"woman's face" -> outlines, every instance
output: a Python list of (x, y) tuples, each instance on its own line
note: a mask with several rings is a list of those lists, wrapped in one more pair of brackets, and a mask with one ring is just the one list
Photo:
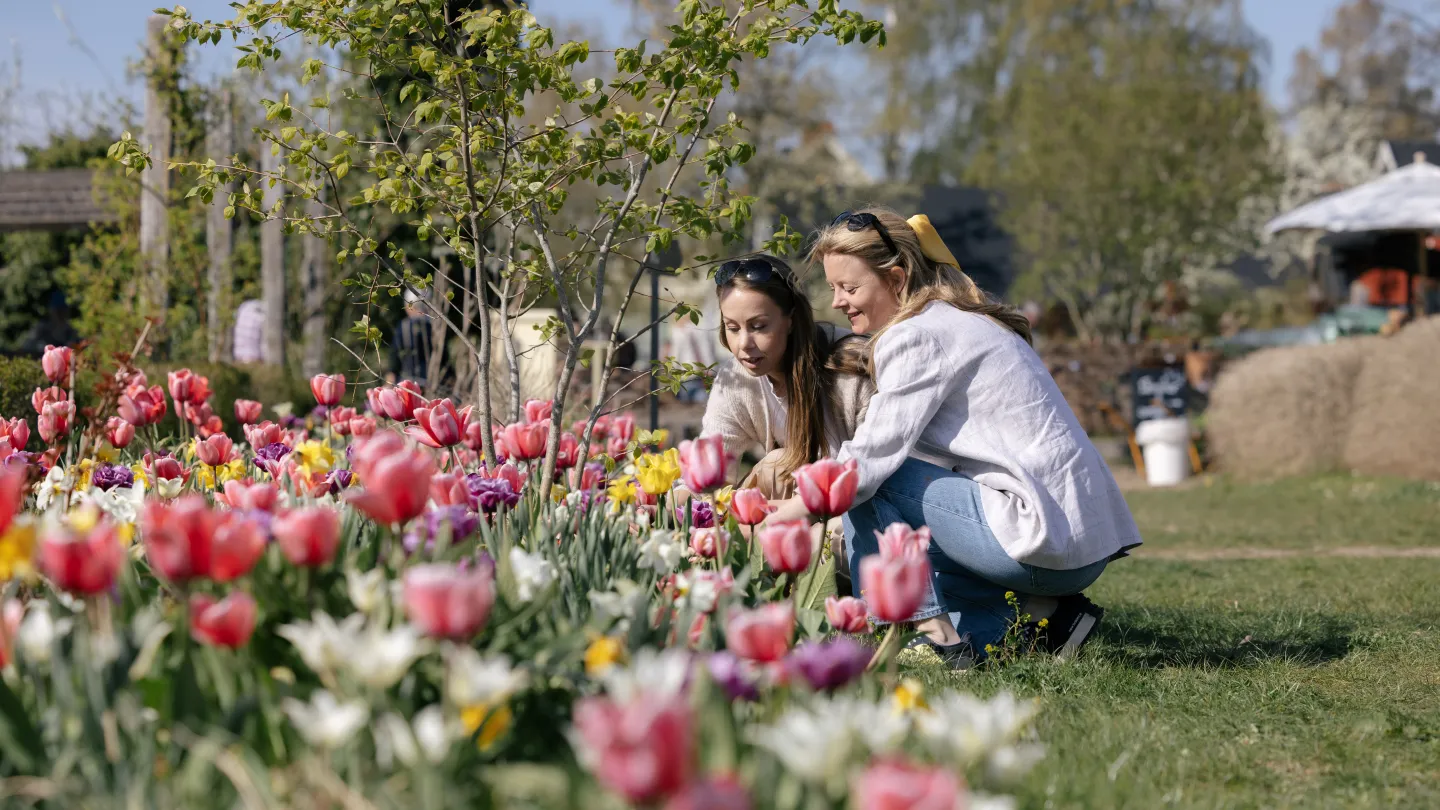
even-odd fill
[(846, 315), (854, 332), (861, 334), (870, 334), (887, 324), (899, 310), (899, 299), (896, 291), (903, 282), (903, 271), (891, 270), (892, 278), (883, 277), (874, 272), (863, 260), (851, 255), (829, 254), (823, 260), (825, 276), (832, 294), (832, 307)]
[(720, 308), (726, 345), (748, 373), (757, 377), (770, 375), (778, 370), (786, 352), (791, 319), (770, 297), (756, 290), (738, 287), (733, 287), (721, 295)]

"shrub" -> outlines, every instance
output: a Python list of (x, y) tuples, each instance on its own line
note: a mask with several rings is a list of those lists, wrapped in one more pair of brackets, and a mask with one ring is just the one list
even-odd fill
[(1440, 479), (1440, 375), (1437, 371), (1436, 357), (1440, 355), (1440, 317), (1432, 317), (1409, 326), (1393, 337), (1384, 340), (1366, 362), (1356, 382), (1351, 419), (1343, 446), (1344, 464), (1350, 469), (1367, 474)]
[(0, 415), (7, 418), (22, 417), (28, 419), (33, 429), (35, 416), (31, 403), (31, 395), (36, 388), (48, 385), (39, 360), (25, 357), (0, 358)]

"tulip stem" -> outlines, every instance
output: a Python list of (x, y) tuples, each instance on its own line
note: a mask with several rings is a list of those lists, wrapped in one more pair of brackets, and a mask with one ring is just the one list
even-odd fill
[(874, 655), (866, 667), (866, 672), (873, 672), (886, 662), (889, 657), (889, 651), (897, 635), (899, 624), (891, 623)]

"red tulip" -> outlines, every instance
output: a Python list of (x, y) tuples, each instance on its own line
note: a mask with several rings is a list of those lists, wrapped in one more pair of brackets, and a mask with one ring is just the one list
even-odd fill
[(21, 505), (28, 487), (28, 475), (23, 467), (12, 468), (6, 465), (0, 467), (0, 538), (4, 535), (12, 522), (15, 515), (19, 513)]
[(284, 434), (283, 429), (278, 425), (268, 420), (255, 425), (246, 424), (243, 428), (246, 439), (254, 451), (267, 446), (281, 441)]
[(46, 404), (68, 401), (65, 393), (62, 389), (53, 386), (46, 389), (37, 388), (33, 394), (31, 400), (32, 406), (37, 414), (43, 413), (44, 408)]
[(73, 357), (73, 351), (70, 347), (47, 345), (42, 357), (42, 369), (48, 380), (59, 385), (65, 382), (70, 371)]
[(225, 433), (219, 433), (202, 440), (197, 441), (195, 447), (197, 458), (206, 465), (212, 467), (219, 466), (230, 461), (233, 448), (233, 442)]
[(888, 558), (871, 554), (860, 561), (860, 581), (870, 610), (877, 619), (887, 622), (907, 622), (926, 598), (930, 588), (930, 564), (925, 556), (909, 556)]
[(459, 471), (443, 474), (437, 474), (431, 479), (430, 488), (430, 498), (438, 505), (469, 505), (469, 494), (465, 474)]
[(25, 612), (23, 603), (16, 599), (6, 599), (0, 607), (0, 670), (6, 668), (10, 663), (14, 641), (17, 637)]
[(556, 469), (569, 469), (575, 466), (579, 461), (579, 441), (572, 433), (562, 433), (560, 438), (556, 461)]
[(707, 492), (721, 485), (724, 481), (727, 459), (722, 437), (718, 435), (702, 436), (695, 440), (682, 442), (678, 447), (683, 479), (687, 487), (693, 492)]
[(695, 749), (691, 709), (682, 699), (643, 696), (622, 704), (609, 697), (586, 697), (577, 702), (574, 711), (574, 730), (584, 753), (582, 757), (599, 782), (635, 805), (653, 805), (679, 792), (690, 782)]
[(763, 522), (769, 514), (775, 511), (776, 507), (769, 504), (762, 491), (758, 489), (737, 489), (733, 494), (730, 507), (730, 511), (741, 525), (757, 525)]
[(52, 444), (68, 435), (75, 412), (75, 405), (68, 401), (45, 403), (42, 411), (37, 420), (37, 430), (42, 440), (47, 444)]
[(606, 474), (603, 465), (595, 465), (587, 464), (580, 470), (580, 483), (578, 489), (586, 491), (604, 488), (606, 484)]
[(0, 419), (0, 437), (8, 436), (12, 448), (17, 451), (22, 450), (27, 445), (30, 434), (30, 428), (26, 419), (16, 417), (8, 420)]
[(629, 413), (624, 413), (613, 418), (609, 426), (608, 435), (620, 439), (627, 444), (633, 440), (636, 427), (635, 417)]
[(185, 477), (183, 469), (178, 460), (172, 457), (167, 456), (154, 459), (148, 466), (156, 479), (170, 480)]
[(863, 600), (847, 596), (843, 597), (829, 596), (825, 602), (825, 610), (827, 618), (834, 629), (845, 633), (858, 634), (868, 632), (867, 605)]
[(495, 599), (495, 593), (492, 568), (481, 566), (463, 571), (456, 566), (447, 564), (424, 564), (411, 567), (404, 574), (402, 592), (406, 613), (411, 621), (429, 636), (467, 642), (478, 634), (485, 624)]
[(483, 449), (483, 432), (485, 428), (479, 421), (472, 421), (467, 425), (463, 441), (464, 445), (473, 452), (480, 453)]
[(548, 435), (551, 428), (550, 421), (546, 421), (532, 424), (517, 423), (506, 426), (501, 433), (501, 440), (508, 458), (527, 461), (544, 456)]
[(342, 407), (331, 408), (328, 413), (328, 418), (332, 428), (337, 435), (345, 436), (350, 434), (350, 422), (358, 416), (354, 408)]
[(126, 448), (135, 436), (135, 426), (119, 417), (110, 417), (106, 422), (106, 437), (111, 446), (120, 449)]
[(189, 403), (197, 406), (205, 404), (208, 399), (212, 396), (212, 392), (209, 386), (208, 378), (204, 376), (192, 374), (191, 381)]
[(322, 507), (311, 507), (288, 512), (274, 519), (271, 524), (271, 532), (285, 557), (294, 565), (306, 567), (318, 567), (328, 564), (333, 558), (339, 543), (340, 527), (339, 513), (334, 509)]
[(262, 403), (257, 401), (245, 399), (237, 399), (234, 403), (234, 410), (237, 421), (243, 425), (250, 425), (255, 423), (259, 420), (262, 410)]
[(216, 494), (216, 499), (233, 509), (273, 512), (279, 503), (280, 489), (273, 483), (256, 483), (252, 481), (240, 481), (232, 480), (225, 483), (223, 491)]
[(612, 436), (606, 440), (606, 450), (605, 454), (617, 461), (624, 459), (628, 452), (629, 446), (627, 441), (617, 436)]
[(213, 410), (207, 402), (188, 402), (182, 403), (179, 409), (185, 420), (198, 427), (207, 424), (214, 415)]
[(735, 609), (728, 616), (724, 629), (727, 649), (739, 657), (758, 662), (774, 662), (783, 658), (790, 646), (795, 626), (795, 611), (793, 603), (787, 602), (766, 604), (751, 610)]
[(871, 765), (855, 779), (853, 794), (858, 810), (956, 810), (963, 807), (962, 791), (964, 785), (960, 778), (943, 767), (925, 767), (910, 765), (903, 762), (882, 760)]
[(554, 404), (553, 400), (543, 400), (531, 399), (526, 402), (523, 407), (525, 423), (537, 423), (552, 419)]
[(758, 540), (767, 563), (776, 573), (800, 573), (808, 570), (813, 554), (813, 550), (809, 523), (804, 520), (795, 520), (775, 523), (758, 530)]
[(415, 409), (414, 414), (417, 425), (407, 429), (406, 433), (421, 444), (437, 449), (449, 447), (460, 443), (465, 434), (473, 406), (468, 406), (458, 411), (449, 399), (438, 399), (431, 402), (425, 407)]
[(192, 637), (205, 645), (235, 649), (245, 646), (253, 633), (256, 621), (257, 605), (253, 597), (242, 591), (234, 591), (218, 602), (211, 596), (204, 594), (193, 594), (190, 599), (190, 626)]
[(67, 527), (59, 526), (47, 530), (41, 535), (39, 553), (41, 569), (56, 587), (70, 593), (88, 596), (108, 591), (114, 583), (124, 559), (125, 554), (114, 525), (104, 519), (82, 537)]
[(265, 537), (254, 521), (236, 513), (223, 513), (212, 510), (201, 496), (182, 497), (172, 505), (154, 501), (147, 502), (141, 521), (147, 558), (153, 570), (173, 582), (184, 582), (198, 578), (210, 578), (217, 582), (231, 581), (249, 572), (265, 550)]
[(400, 435), (390, 430), (377, 431), (374, 436), (363, 442), (357, 442), (351, 461), (351, 467), (363, 484), (373, 466), (386, 457), (405, 452), (411, 449)]
[(357, 416), (349, 420), (348, 425), (348, 431), (350, 435), (359, 438), (368, 437), (374, 435), (378, 428), (377, 422), (373, 417), (367, 416)]
[(192, 402), (192, 386), (194, 374), (187, 368), (176, 371), (168, 372), (168, 388), (171, 398), (178, 404)]
[(147, 389), (136, 387), (120, 397), (118, 411), (121, 418), (137, 427), (141, 427), (159, 422), (165, 416), (168, 407), (165, 401), (164, 393), (158, 385)]
[(814, 463), (800, 467), (793, 473), (798, 493), (806, 507), (812, 515), (826, 519), (844, 514), (854, 502), (858, 485), (857, 461), (852, 460), (842, 464), (832, 459), (823, 459)]
[(337, 405), (341, 400), (345, 392), (345, 375), (332, 375), (318, 374), (310, 379), (310, 388), (318, 403), (327, 407)]
[[(363, 486), (363, 490), (346, 492), (345, 498), (354, 506), (378, 523), (387, 525), (405, 522), (423, 513), (428, 499), (431, 479), (435, 472), (433, 459), (427, 454), (405, 448), (377, 459), (372, 457), (361, 460), (362, 452), (356, 452), (354, 466)], [(366, 448), (376, 443), (383, 434), (367, 441)]]
[(709, 559), (715, 559), (723, 555), (728, 545), (728, 537), (724, 531), (714, 527), (708, 528), (691, 529), (690, 548), (693, 553), (702, 558)]
[(670, 799), (664, 806), (664, 810), (752, 810), (752, 804), (746, 789), (732, 778), (727, 776), (718, 776), (690, 783), (684, 790)]
[(880, 556), (887, 559), (896, 558), (923, 557), (927, 555), (931, 539), (930, 529), (924, 526), (917, 530), (900, 521), (892, 524), (882, 533), (877, 533)]

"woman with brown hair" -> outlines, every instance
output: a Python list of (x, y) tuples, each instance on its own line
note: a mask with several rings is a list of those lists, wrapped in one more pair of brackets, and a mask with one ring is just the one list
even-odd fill
[[(1140, 543), (1139, 533), (1111, 473), (1030, 345), (1029, 322), (1017, 311), (989, 299), (965, 274), (924, 215), (905, 219), (883, 208), (844, 213), (817, 235), (810, 260), (823, 265), (834, 308), (847, 316), (855, 332), (870, 335), (870, 362), (876, 386), (867, 418), (835, 456), (858, 464), (857, 502), (844, 519), (853, 570), (858, 558), (879, 552), (875, 534), (896, 522), (930, 527), (934, 598), (912, 618), (942, 654), (958, 666), (982, 656), (986, 646), (999, 641), (1015, 615), (1004, 595), (1014, 590), (1036, 622), (1037, 642), (1066, 655), (1088, 639), (1103, 612), (1081, 594), (1114, 559)], [(788, 501), (770, 519), (796, 518), (805, 508)]]

